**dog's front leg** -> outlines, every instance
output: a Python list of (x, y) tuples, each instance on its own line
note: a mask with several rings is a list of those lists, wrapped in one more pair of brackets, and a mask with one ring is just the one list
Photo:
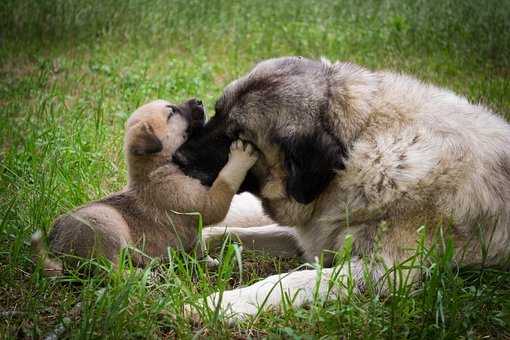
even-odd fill
[[(257, 315), (259, 311), (298, 307), (318, 301), (325, 301), (345, 296), (350, 290), (357, 293), (363, 285), (363, 267), (361, 261), (353, 258), (350, 262), (338, 267), (309, 270), (304, 270), (270, 276), (263, 280), (247, 287), (211, 294), (206, 300), (206, 308), (214, 310), (218, 307), (220, 315), (234, 323), (248, 317)], [(186, 312), (196, 314), (196, 309), (188, 306)]]

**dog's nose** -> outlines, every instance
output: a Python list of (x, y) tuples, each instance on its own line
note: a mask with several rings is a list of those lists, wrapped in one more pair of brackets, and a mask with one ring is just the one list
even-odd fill
[(196, 112), (193, 113), (191, 125), (193, 127), (191, 128), (202, 127), (205, 125), (205, 114), (203, 110), (202, 111)]
[(203, 107), (202, 106), (198, 106), (194, 108), (193, 108), (191, 112), (192, 125), (195, 126), (203, 126), (205, 122), (205, 111)]
[(188, 105), (192, 106), (196, 106), (203, 107), (203, 102), (200, 100), (196, 98), (192, 98), (188, 100)]

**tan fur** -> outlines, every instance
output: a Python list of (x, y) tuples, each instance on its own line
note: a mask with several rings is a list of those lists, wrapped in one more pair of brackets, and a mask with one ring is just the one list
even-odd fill
[[(128, 169), (128, 185), (124, 190), (102, 199), (85, 205), (61, 216), (57, 219), (49, 237), (51, 253), (87, 258), (105, 257), (115, 265), (118, 263), (120, 251), (127, 247), (137, 248), (150, 257), (166, 258), (169, 247), (188, 251), (192, 249), (197, 239), (198, 212), (202, 215), (204, 225), (218, 223), (225, 218), (233, 197), (244, 179), (246, 173), (257, 159), (253, 148), (238, 141), (232, 144), (228, 162), (210, 188), (204, 186), (197, 180), (186, 176), (170, 161), (173, 153), (187, 138), (185, 133), (189, 123), (180, 114), (174, 114), (168, 118), (171, 111), (169, 102), (159, 100), (145, 105), (135, 111), (126, 124), (125, 142), (124, 146)], [(32, 243), (36, 254), (44, 261), (45, 275), (54, 276), (62, 274), (62, 265), (58, 260), (50, 259), (41, 243), (41, 234), (34, 234)], [(137, 252), (133, 252), (133, 259), (136, 265), (144, 265), (148, 259)]]

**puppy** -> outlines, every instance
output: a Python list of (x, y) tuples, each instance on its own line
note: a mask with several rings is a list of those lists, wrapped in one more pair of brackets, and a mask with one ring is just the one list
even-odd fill
[(31, 239), (36, 258), (43, 261), (44, 273), (48, 276), (62, 276), (64, 267), (75, 263), (77, 258), (95, 258), (104, 257), (117, 267), (121, 250), (128, 247), (142, 250), (131, 254), (135, 266), (143, 266), (149, 258), (165, 258), (168, 247), (189, 251), (196, 245), (200, 213), (203, 225), (218, 223), (225, 218), (234, 195), (238, 190), (247, 172), (258, 158), (251, 145), (238, 141), (232, 143), (228, 161), (210, 188), (203, 185), (197, 180), (183, 174), (171, 161), (173, 154), (195, 130), (203, 127), (205, 119), (204, 110), (200, 101), (192, 99), (179, 105), (160, 100), (149, 103), (137, 109), (127, 121), (124, 147), (128, 170), (128, 183), (125, 189), (103, 199), (89, 203), (57, 218), (49, 236), (50, 251), (55, 254), (70, 255), (59, 259), (51, 259), (42, 243), (42, 232), (36, 232)]

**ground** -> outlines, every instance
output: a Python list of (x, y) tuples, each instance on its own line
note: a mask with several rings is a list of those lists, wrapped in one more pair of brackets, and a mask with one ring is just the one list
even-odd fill
[(127, 181), (122, 149), (123, 123), (138, 105), (158, 97), (178, 101), (194, 96), (204, 100), (210, 115), (223, 87), (249, 70), (256, 62), (269, 57), (294, 55), (356, 62), (370, 68), (396, 70), (448, 88), (476, 102), (481, 102), (505, 117), (510, 119), (510, 1), (423, 1), (337, 1), (327, 0), (243, 1), (227, 0), (123, 1), (103, 0), (52, 1), (4, 0), (0, 5), (0, 338), (36, 338), (57, 334), (65, 338), (204, 337), (372, 338), (457, 338), (510, 337), (510, 273), (497, 268), (458, 269), (444, 256), (432, 257), (432, 263), (424, 267), (425, 284), (416, 288), (395, 290), (388, 298), (371, 293), (325, 304), (319, 301), (305, 308), (264, 315), (231, 328), (212, 311), (199, 324), (183, 317), (182, 306), (215, 291), (252, 282), (271, 273), (297, 268), (302, 263), (253, 254), (243, 254), (239, 267), (235, 243), (227, 245), (222, 255), (223, 265), (218, 271), (207, 270), (191, 256), (173, 254), (171, 264), (153, 265), (145, 271), (124, 270), (90, 278), (72, 276), (59, 280), (44, 279), (30, 258), (29, 237), (37, 229), (48, 231), (54, 218), (73, 207), (120, 189)]

